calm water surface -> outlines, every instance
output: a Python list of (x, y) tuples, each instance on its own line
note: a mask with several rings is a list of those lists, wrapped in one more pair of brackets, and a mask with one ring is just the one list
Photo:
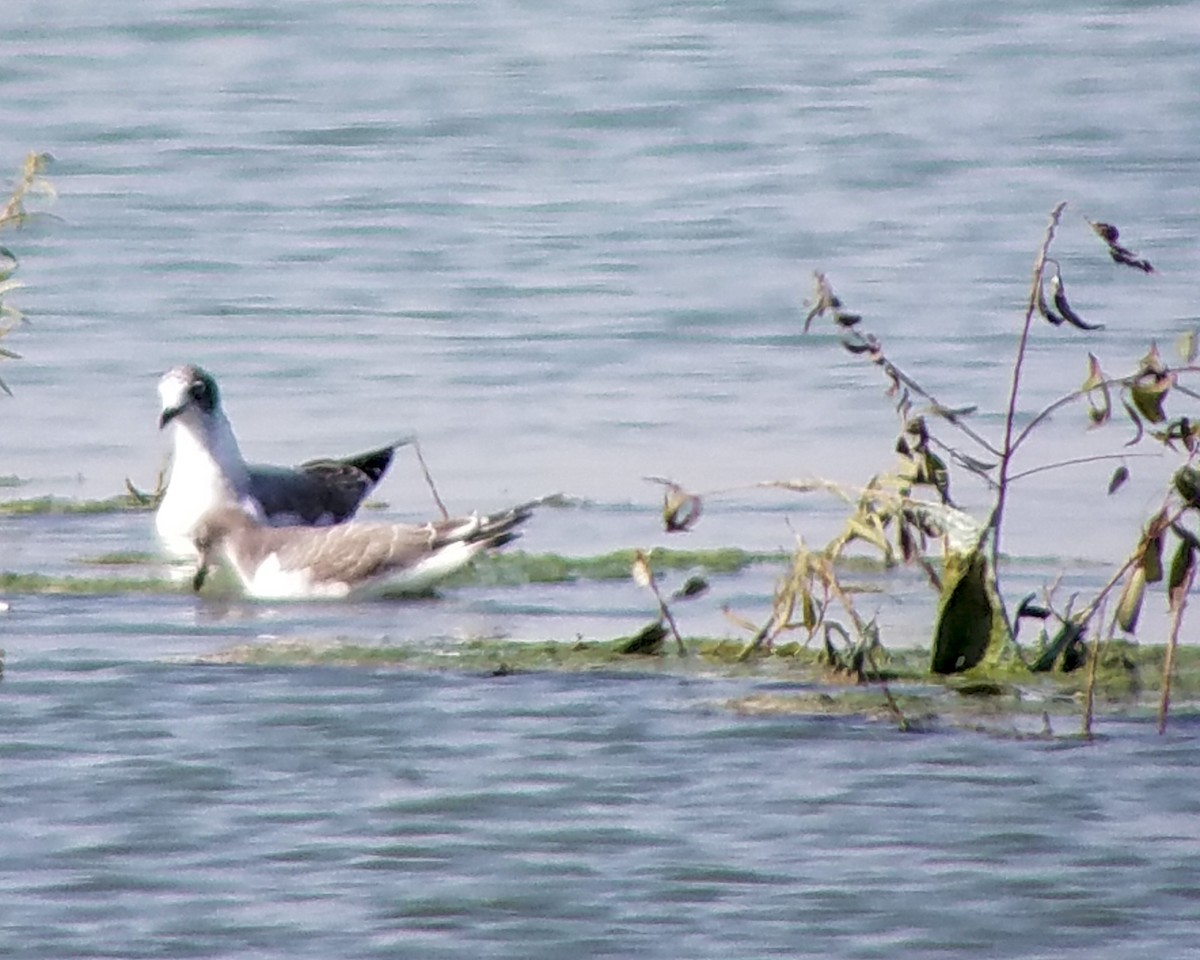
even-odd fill
[[(811, 270), (822, 268), (903, 366), (949, 403), (980, 403), (979, 429), (995, 433), (1033, 255), (1054, 202), (1071, 202), (1056, 247), (1077, 310), (1107, 327), (1096, 335), (1037, 329), (1024, 404), (1033, 411), (1082, 380), (1088, 349), (1116, 374), (1194, 325), (1200, 170), (1200, 23), (1186, 4), (546, 3), (13, 3), (0, 37), (0, 166), (15, 170), (27, 149), (53, 152), (58, 221), (6, 237), (27, 287), (11, 297), (34, 321), (5, 342), (25, 356), (0, 370), (16, 396), (0, 399), (0, 475), (18, 479), (11, 496), (111, 497), (129, 479), (149, 487), (163, 459), (153, 383), (165, 367), (192, 360), (215, 372), (246, 451), (257, 460), (296, 461), (416, 433), (451, 508), (486, 508), (560, 489), (583, 504), (536, 517), (524, 546), (581, 555), (658, 542), (654, 473), (716, 494), (686, 547), (788, 548), (797, 532), (820, 544), (839, 522), (837, 504), (743, 488), (756, 481), (818, 475), (857, 484), (891, 465), (895, 421), (876, 372), (801, 324)], [(1184, 957), (1198, 934), (1196, 725), (1184, 716), (1165, 740), (1140, 721), (1110, 721), (1091, 747), (941, 732), (917, 737), (857, 721), (743, 717), (725, 706), (766, 681), (196, 667), (195, 657), (261, 638), (440, 643), (476, 636), (610, 636), (636, 628), (649, 612), (633, 584), (464, 589), (427, 603), (288, 607), (197, 601), (188, 596), (10, 596), (3, 630), (0, 954), (16, 957), (169, 956)], [(1039, 474), (1020, 487), (1005, 543), (1018, 562), (1014, 593), (1062, 566), (1073, 589), (1094, 586), (1134, 539), (1173, 463), (1150, 459), (1118, 498), (1104, 498), (1108, 467)], [(145, 515), (0, 519), (0, 570), (90, 576), (100, 555), (153, 548)], [(719, 607), (763, 615), (776, 571), (765, 567), (722, 581), (688, 613), (695, 633), (733, 633)], [(1084, 431), (1078, 415), (1057, 417), (1025, 464), (1114, 450), (1125, 435)], [(900, 575), (874, 611), (896, 642), (920, 641), (929, 598)], [(433, 508), (413, 458), (402, 456), (380, 490), (389, 517), (422, 517)], [(1112, 221), (1161, 271), (1153, 278), (1112, 267), (1082, 217)], [(956, 496), (977, 511), (986, 499), (963, 478)]]

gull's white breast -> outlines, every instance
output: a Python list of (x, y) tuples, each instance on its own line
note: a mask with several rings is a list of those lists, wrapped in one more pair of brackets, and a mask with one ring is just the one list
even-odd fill
[[(177, 425), (169, 483), (155, 516), (156, 530), (169, 552), (179, 557), (192, 558), (197, 554), (190, 535), (200, 518), (219, 505), (242, 502), (242, 493), (231, 486), (228, 467), (223, 468), (214, 455), (197, 437), (190, 425)], [(240, 470), (246, 469), (240, 463), (240, 454), (235, 454)]]

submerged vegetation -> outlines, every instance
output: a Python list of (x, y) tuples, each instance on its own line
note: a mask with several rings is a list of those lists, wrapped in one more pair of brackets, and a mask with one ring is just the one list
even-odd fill
[(74, 500), (67, 498), (47, 496), (0, 501), (0, 515), (24, 516), (66, 514), (108, 514), (118, 512), (145, 512), (149, 509), (146, 504), (128, 495), (119, 495), (109, 498), (94, 500)]
[[(1031, 731), (1048, 736), (1079, 710), (1090, 684), (1107, 715), (1139, 717), (1154, 710), (1161, 695), (1161, 650), (1123, 641), (1111, 643), (1100, 657), (1094, 681), (1079, 674), (1044, 674), (1034, 678), (1018, 667), (992, 670), (986, 678), (930, 675), (927, 668), (928, 650), (901, 650), (882, 653), (878, 677), (888, 683), (890, 700), (882, 699), (874, 686), (863, 684), (841, 662), (797, 642), (780, 643), (748, 663), (738, 642), (691, 638), (687, 657), (627, 653), (627, 637), (604, 641), (535, 642), (490, 638), (442, 643), (364, 643), (348, 638), (300, 638), (235, 645), (194, 659), (198, 664), (283, 667), (320, 666), (380, 670), (450, 670), (503, 678), (526, 673), (571, 671), (598, 674), (648, 673), (697, 676), (748, 677), (771, 681), (771, 685), (721, 701), (726, 708), (749, 714), (786, 714), (847, 716), (892, 723), (902, 716), (905, 729), (925, 729), (938, 725), (966, 726), (986, 732)], [(1187, 647), (1177, 663), (1176, 693), (1192, 704), (1200, 697), (1200, 649)]]
[[(536, 554), (514, 551), (481, 557), (443, 584), (445, 589), (582, 582), (586, 581), (605, 582), (625, 579), (636, 551), (624, 550), (588, 557), (570, 557), (557, 554)], [(179, 592), (179, 579), (168, 576), (168, 566), (159, 555), (141, 551), (120, 551), (77, 558), (76, 563), (91, 568), (145, 568), (156, 574), (136, 579), (111, 576), (60, 577), (0, 571), (0, 589), (10, 593), (82, 593), (105, 594), (115, 592)], [(784, 559), (782, 554), (758, 553), (729, 548), (709, 551), (655, 550), (649, 553), (662, 569), (697, 572), (682, 588), (702, 581), (701, 571), (706, 575), (728, 575), (764, 565), (776, 565)], [(109, 501), (96, 501), (73, 512), (85, 514), (117, 511), (129, 508)], [(13, 505), (0, 503), (0, 515)], [(18, 514), (35, 512), (21, 509)]]

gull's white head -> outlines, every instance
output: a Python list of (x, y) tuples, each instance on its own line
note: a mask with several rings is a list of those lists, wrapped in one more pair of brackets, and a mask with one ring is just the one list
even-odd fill
[(159, 380), (158, 391), (161, 403), (159, 422), (160, 429), (165, 427), (176, 418), (191, 411), (203, 416), (213, 416), (219, 409), (219, 395), (215, 380), (202, 368), (190, 364), (173, 367)]

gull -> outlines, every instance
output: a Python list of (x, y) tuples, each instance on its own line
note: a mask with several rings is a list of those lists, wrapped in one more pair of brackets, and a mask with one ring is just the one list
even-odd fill
[(161, 400), (160, 429), (174, 425), (171, 472), (154, 520), (157, 532), (167, 550), (178, 557), (195, 557), (192, 533), (200, 518), (222, 504), (233, 504), (271, 526), (318, 526), (342, 522), (351, 517), (388, 468), (396, 448), (411, 441), (405, 439), (356, 456), (313, 460), (294, 468), (247, 464), (221, 405), (216, 381), (206, 370), (191, 364), (174, 367), (159, 380), (158, 391)]
[(466, 565), (481, 552), (500, 547), (521, 535), (516, 529), (545, 498), (490, 515), (434, 520), (422, 525), (353, 521), (326, 527), (269, 527), (233, 505), (223, 505), (208, 513), (194, 530), (194, 542), (201, 561), (193, 578), (193, 590), (200, 591), (216, 555), (221, 555), (233, 569), (248, 596), (272, 600), (359, 597), (389, 592), (426, 593), (438, 582)]

